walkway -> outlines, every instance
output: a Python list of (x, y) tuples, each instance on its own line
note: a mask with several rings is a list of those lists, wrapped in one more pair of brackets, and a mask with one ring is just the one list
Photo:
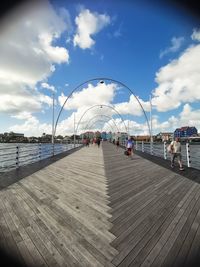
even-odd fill
[(102, 149), (95, 146), (81, 149), (59, 160), (0, 191), (0, 245), (28, 266), (78, 266), (82, 267), (89, 266), (93, 267), (136, 266), (193, 266), (192, 262), (198, 255), (200, 244), (200, 185), (180, 175), (136, 155), (132, 160), (124, 156), (121, 147), (118, 152), (113, 145), (105, 142)]

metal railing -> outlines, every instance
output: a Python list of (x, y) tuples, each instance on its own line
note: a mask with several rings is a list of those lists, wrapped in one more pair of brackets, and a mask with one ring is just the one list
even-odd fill
[[(200, 169), (200, 144), (191, 144), (187, 143), (181, 145), (181, 150), (182, 160), (183, 164), (189, 167), (193, 167), (197, 169)], [(136, 150), (150, 154), (159, 157), (164, 158), (165, 160), (169, 160), (171, 159), (171, 155), (167, 150), (167, 146), (170, 145), (165, 142), (163, 143), (158, 143), (142, 142), (136, 141), (135, 144), (135, 150)], [(125, 141), (124, 141), (120, 144), (125, 147)]]
[(42, 143), (26, 144), (20, 143), (22, 144), (1, 144), (0, 149), (0, 172), (3, 172), (8, 171), (15, 168), (17, 169), (22, 166), (39, 161), (67, 151), (73, 149), (82, 145), (80, 140), (76, 140), (76, 144), (72, 143), (64, 144), (54, 144), (53, 148), (53, 144), (47, 143)]

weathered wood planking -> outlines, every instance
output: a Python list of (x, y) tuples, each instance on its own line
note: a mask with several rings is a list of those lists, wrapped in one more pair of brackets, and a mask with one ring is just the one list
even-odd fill
[(36, 172), (5, 189), (0, 191), (0, 246), (14, 255), (22, 263), (26, 263), (27, 266), (42, 266), (57, 267), (61, 266), (102, 267), (153, 266), (193, 266), (194, 261), (199, 260), (200, 236), (200, 185), (174, 172), (135, 155), (132, 160), (123, 155), (123, 149), (116, 150), (113, 145), (105, 142), (102, 149), (95, 146), (84, 148)]
[(199, 261), (200, 235), (200, 185), (182, 176), (181, 172), (178, 174), (168, 169), (153, 163), (135, 154), (132, 160), (123, 155), (123, 149), (117, 150), (112, 144), (104, 143), (103, 148), (106, 176), (108, 180), (109, 206), (112, 207), (112, 216), (109, 220), (114, 224), (110, 231), (116, 235), (116, 239), (112, 241), (112, 245), (118, 250), (119, 254), (115, 256), (112, 262), (115, 266), (128, 267), (142, 266), (144, 267), (149, 266), (156, 267), (163, 266), (167, 267), (176, 266), (200, 266), (191, 264)]
[(117, 252), (110, 244), (116, 237), (108, 230), (112, 227), (112, 223), (107, 220), (111, 217), (107, 190), (107, 180), (105, 176), (102, 149), (97, 147), (91, 147), (89, 148), (84, 148), (36, 172), (3, 190), (0, 191), (0, 226), (1, 246), (14, 255), (22, 262), (25, 262), (27, 266), (48, 266), (53, 267), (62, 266), (85, 266), (98, 267), (106, 266), (110, 267), (114, 266), (111, 262)]

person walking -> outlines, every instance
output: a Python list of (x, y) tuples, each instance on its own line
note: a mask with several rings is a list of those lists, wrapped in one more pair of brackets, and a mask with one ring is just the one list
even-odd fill
[(133, 151), (134, 143), (131, 137), (129, 137), (128, 142), (127, 140), (126, 146), (128, 153), (128, 158), (129, 156), (132, 160), (133, 159), (132, 154), (133, 156)]
[(97, 144), (99, 148), (100, 146), (101, 141), (99, 137), (97, 140)]
[(119, 139), (118, 137), (116, 144), (117, 152), (119, 149)]
[(182, 165), (182, 161), (181, 148), (181, 144), (178, 137), (176, 137), (174, 141), (172, 141), (170, 145), (171, 161), (171, 168), (174, 168), (174, 162), (176, 157), (177, 159), (177, 160), (179, 164), (179, 170), (183, 171), (184, 169)]

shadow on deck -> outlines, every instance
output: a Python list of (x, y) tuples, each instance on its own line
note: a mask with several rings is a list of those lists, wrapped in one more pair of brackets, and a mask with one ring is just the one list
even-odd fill
[[(182, 176), (182, 172), (171, 170), (167, 161), (141, 153), (145, 158), (141, 158), (138, 153), (134, 155), (132, 160), (123, 155), (123, 148), (117, 151), (116, 147), (111, 144), (105, 144), (103, 148), (105, 165), (106, 176), (108, 180), (111, 212), (112, 216), (110, 221), (114, 224), (110, 231), (117, 237), (111, 244), (119, 253), (114, 258), (112, 262), (115, 266), (125, 267), (128, 266), (150, 266), (154, 267), (163, 266), (169, 267), (174, 266), (200, 266), (200, 257), (198, 252), (200, 247), (200, 185)], [(195, 179), (199, 177), (199, 171), (193, 170), (191, 173), (195, 175), (190, 178), (190, 171), (186, 170), (185, 174), (187, 178)]]

